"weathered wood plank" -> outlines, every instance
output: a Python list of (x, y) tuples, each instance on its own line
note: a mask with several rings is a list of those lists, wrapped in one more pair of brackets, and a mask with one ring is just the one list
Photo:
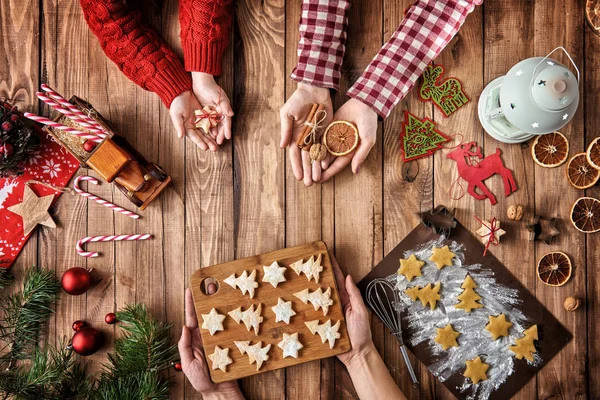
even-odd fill
[[(502, 245), (492, 249), (495, 256), (527, 287), (534, 291), (536, 283), (535, 269), (530, 267), (535, 263), (534, 244), (528, 240), (528, 233), (523, 222), (512, 222), (507, 219), (506, 211), (509, 206), (516, 204), (525, 206), (527, 210), (526, 222), (533, 218), (535, 200), (534, 195), (534, 180), (531, 172), (535, 167), (527, 145), (503, 145), (485, 133), (485, 144), (486, 154), (492, 154), (496, 146), (500, 147), (505, 165), (512, 170), (519, 189), (509, 197), (503, 197), (503, 187), (501, 179), (491, 179), (490, 188), (497, 196), (498, 204), (493, 207), (486, 203), (486, 218), (496, 217), (508, 233), (502, 240)], [(533, 27), (529, 22), (532, 11), (532, 3), (525, 1), (517, 2), (491, 2), (484, 7), (484, 21), (495, 21), (495, 24), (485, 24), (484, 35), (486, 39), (484, 61), (484, 85), (490, 82), (497, 77), (505, 74), (513, 65), (526, 58), (533, 56)], [(518, 398), (529, 399), (536, 396), (536, 380), (532, 379), (518, 394)], [(516, 252), (517, 247), (523, 251)]]
[[(352, 275), (356, 283), (381, 260), (383, 255), (382, 188), (382, 140), (381, 124), (379, 124), (376, 143), (357, 175), (353, 175), (350, 165), (325, 186), (334, 186), (335, 253), (343, 273)], [(344, 93), (362, 73), (364, 69), (379, 50), (382, 44), (382, 1), (352, 3), (349, 11), (348, 38), (346, 52), (344, 63), (341, 89), (334, 100), (334, 108), (342, 105), (347, 98)], [(336, 397), (347, 398), (355, 398), (356, 394), (347, 371), (341, 362), (335, 362), (335, 385)], [(374, 341), (379, 351), (383, 351), (383, 333), (379, 328), (374, 334)]]
[[(234, 159), (235, 177), (234, 190), (236, 259), (284, 247), (284, 154), (278, 149), (279, 109), (284, 99), (284, 65), (285, 61), (284, 44), (285, 14), (284, 1), (260, 2), (245, 0), (237, 3), (240, 46), (236, 50), (235, 82), (236, 86), (235, 101), (238, 106), (236, 134), (234, 138)], [(285, 370), (278, 370), (242, 380), (243, 391), (248, 398), (283, 398), (285, 394)]]
[[(47, 69), (47, 83), (65, 96), (77, 93), (82, 96), (87, 96), (87, 82), (88, 60), (86, 56), (88, 30), (80, 12), (79, 3), (68, 1), (43, 1), (43, 15), (42, 60)], [(75, 252), (75, 244), (77, 240), (87, 235), (87, 203), (82, 197), (63, 195), (55, 207), (55, 219), (59, 225), (56, 229), (39, 231), (38, 260), (40, 266), (55, 270), (59, 279), (66, 270), (74, 266), (86, 266), (86, 261)], [(79, 319), (86, 319), (86, 296), (72, 296), (61, 293), (60, 300), (53, 318), (51, 331), (56, 343), (64, 336), (68, 338), (72, 336), (72, 322)]]
[[(442, 65), (445, 70), (444, 77), (457, 77), (464, 83), (465, 91), (470, 97), (471, 101), (446, 119), (438, 109), (434, 107), (434, 119), (440, 131), (450, 135), (456, 135), (455, 140), (447, 144), (448, 148), (463, 142), (476, 141), (483, 149), (484, 143), (482, 129), (477, 117), (477, 96), (483, 88), (483, 12), (482, 7), (476, 7), (474, 11), (468, 16), (464, 24), (456, 36), (434, 62), (437, 65)], [(445, 205), (455, 209), (455, 215), (463, 225), (472, 230), (477, 229), (478, 224), (473, 217), (473, 213), (484, 219), (488, 216), (485, 210), (486, 204), (482, 201), (477, 201), (467, 194), (458, 200), (453, 200), (461, 196), (460, 182), (466, 192), (466, 182), (461, 178), (458, 183), (452, 186), (459, 177), (456, 163), (446, 157), (450, 150), (445, 150), (434, 154), (434, 171), (435, 185), (434, 196), (436, 205)], [(448, 389), (436, 380), (435, 385), (436, 398), (453, 398)], [(424, 398), (428, 397), (427, 393), (423, 393)]]
[[(587, 334), (586, 333), (586, 319), (584, 313), (570, 313), (564, 310), (563, 305), (564, 298), (573, 293), (585, 293), (585, 236), (577, 231), (568, 220), (572, 204), (584, 192), (573, 189), (564, 176), (564, 167), (559, 169), (535, 168), (535, 173), (535, 208), (536, 212), (548, 216), (558, 216), (562, 219), (561, 232), (552, 246), (536, 243), (536, 261), (549, 251), (564, 251), (569, 254), (574, 266), (572, 277), (566, 285), (558, 288), (550, 287), (538, 282), (535, 293), (540, 301), (574, 334), (573, 341), (538, 373), (538, 398), (546, 398), (557, 397), (567, 399), (585, 398), (587, 385), (585, 381)], [(563, 45), (582, 67), (584, 54), (583, 41), (583, 3), (575, 0), (568, 1), (551, 1), (535, 5), (533, 24), (535, 29), (534, 44), (534, 55), (544, 56), (559, 45)], [(577, 113), (572, 121), (560, 131), (569, 139), (571, 155), (584, 150), (584, 101), (580, 101)], [(557, 53), (555, 57), (567, 66), (569, 60)], [(549, 182), (553, 183), (552, 190), (546, 190)]]
[[(579, 297), (582, 302), (580, 309), (575, 312), (583, 316), (587, 315), (587, 346), (588, 363), (586, 379), (589, 399), (600, 399), (600, 381), (595, 377), (600, 376), (600, 329), (597, 322), (600, 317), (600, 281), (597, 277), (596, 267), (599, 263), (600, 257), (600, 236), (596, 234), (591, 234), (586, 236), (586, 263), (585, 267), (587, 288), (582, 286), (565, 294)], [(600, 135), (600, 122), (597, 111), (600, 106), (596, 88), (600, 87), (600, 78), (596, 67), (600, 62), (600, 37), (593, 34), (589, 27), (585, 27), (585, 68), (583, 72), (583, 77), (586, 87), (595, 89), (584, 91), (583, 96), (586, 107), (583, 114), (585, 123), (584, 131), (586, 145)], [(596, 186), (586, 191), (586, 195), (600, 199), (600, 188)]]
[[(286, 174), (285, 178), (286, 192), (286, 199), (294, 199), (286, 202), (285, 216), (286, 248), (321, 239), (321, 185), (314, 185), (308, 189), (302, 182), (297, 181), (294, 176), (285, 149), (285, 156)], [(286, 369), (286, 398), (293, 399), (319, 398), (320, 388), (321, 361), (316, 361), (297, 365)], [(297, 84), (293, 81), (289, 77), (297, 62), (298, 24), (300, 19), (302, 0), (286, 1), (285, 8), (286, 13), (285, 18), (285, 94), (284, 99), (289, 98), (296, 88)]]

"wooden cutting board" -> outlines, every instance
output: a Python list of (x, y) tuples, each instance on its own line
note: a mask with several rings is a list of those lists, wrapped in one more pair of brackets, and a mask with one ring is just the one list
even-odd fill
[[(263, 254), (213, 266), (200, 269), (192, 275), (191, 285), (199, 326), (203, 323), (202, 314), (208, 314), (214, 307), (219, 314), (226, 315), (223, 325), (225, 331), (219, 331), (211, 336), (208, 330), (200, 329), (204, 350), (207, 356), (213, 353), (216, 345), (222, 348), (229, 348), (229, 356), (233, 361), (224, 372), (219, 369), (213, 370), (211, 361), (207, 359), (212, 381), (216, 383), (237, 379), (264, 372), (337, 355), (348, 351), (351, 347), (346, 329), (343, 311), (326, 244), (321, 241)], [(307, 288), (312, 292), (320, 287), (324, 291), (331, 286), (333, 304), (329, 309), (328, 314), (324, 317), (322, 309), (315, 311), (311, 303), (305, 304), (293, 295)], [(253, 330), (248, 331), (243, 323), (237, 324), (227, 313), (241, 306), (244, 311), (253, 304), (257, 307), (261, 303), (263, 321), (260, 325), (259, 334), (255, 335)], [(271, 344), (269, 358), (257, 372), (255, 363), (249, 364), (248, 354), (242, 355), (233, 341), (249, 341), (253, 344), (261, 340), (264, 346)], [(340, 339), (336, 340), (334, 348), (330, 349), (328, 342), (322, 343), (319, 334), (313, 335), (306, 326), (304, 322), (318, 319), (321, 325), (331, 318), (332, 325), (341, 320)], [(258, 272), (256, 281), (259, 285), (253, 299), (223, 281), (234, 273), (238, 276), (245, 270), (250, 274), (254, 269)], [(318, 285), (313, 278), (310, 282), (304, 274), (298, 275), (288, 266), (301, 259), (305, 260), (322, 255), (322, 270)], [(283, 339), (283, 333), (293, 334), (299, 332), (299, 339), (304, 347), (299, 352), (298, 358), (288, 357), (282, 358), (282, 350), (276, 345)], [(287, 281), (280, 283), (275, 289), (269, 282), (261, 282), (264, 274), (263, 266), (268, 266), (276, 260), (281, 267), (288, 267), (284, 275)], [(296, 315), (292, 316), (289, 325), (283, 322), (275, 322), (275, 315), (271, 308), (276, 305), (280, 297), (285, 301), (291, 301)], [(211, 278), (217, 281), (218, 291), (211, 295), (205, 294), (202, 285)]]

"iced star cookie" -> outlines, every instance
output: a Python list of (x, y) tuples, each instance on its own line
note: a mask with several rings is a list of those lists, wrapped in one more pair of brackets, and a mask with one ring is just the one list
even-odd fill
[(291, 334), (283, 333), (283, 339), (278, 343), (278, 347), (283, 350), (283, 358), (289, 357), (298, 358), (298, 351), (304, 347), (301, 343), (298, 338), (298, 333)]
[(243, 322), (249, 332), (253, 328), (256, 335), (258, 335), (260, 323), (264, 322), (263, 321), (263, 317), (261, 315), (262, 306), (263, 305), (259, 304), (255, 311), (254, 304), (253, 304), (243, 312), (242, 307), (238, 307), (238, 308), (229, 312), (228, 315), (237, 323)]
[(203, 321), (202, 328), (208, 330), (211, 336), (215, 334), (218, 331), (224, 331), (223, 322), (226, 317), (225, 315), (219, 314), (213, 307), (209, 314), (202, 314)]
[(292, 308), (292, 301), (284, 301), (282, 298), (278, 298), (278, 302), (276, 306), (271, 307), (272, 311), (276, 314), (276, 318), (275, 322), (285, 322), (286, 324), (290, 324), (290, 318), (297, 314)]
[(252, 300), (255, 293), (255, 289), (258, 288), (258, 284), (256, 281), (256, 270), (253, 270), (248, 276), (248, 273), (245, 269), (239, 277), (235, 277), (235, 273), (228, 277), (223, 281), (235, 289), (238, 288), (244, 296), (247, 292)]
[(294, 293), (294, 296), (301, 300), (305, 305), (309, 301), (313, 306), (316, 312), (321, 307), (325, 316), (328, 314), (329, 306), (333, 305), (333, 300), (330, 299), (331, 293), (331, 289), (329, 286), (325, 292), (320, 288), (310, 293), (308, 288), (300, 292)]
[(212, 370), (220, 369), (224, 372), (228, 372), (226, 370), (227, 365), (231, 364), (233, 361), (229, 356), (229, 348), (222, 349), (218, 346), (216, 346), (215, 351), (207, 357), (211, 360), (212, 366)]
[(276, 260), (269, 266), (263, 266), (264, 274), (262, 280), (264, 282), (269, 282), (272, 286), (276, 288), (278, 284), (287, 281), (284, 275), (287, 269), (286, 267), (280, 267)]

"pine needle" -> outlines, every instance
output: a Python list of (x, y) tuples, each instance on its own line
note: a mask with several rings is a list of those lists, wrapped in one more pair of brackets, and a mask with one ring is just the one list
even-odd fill
[(11, 270), (6, 268), (0, 268), (0, 289), (2, 289), (6, 288), (10, 286), (14, 283), (14, 275), (13, 275)]
[(53, 272), (32, 267), (27, 270), (24, 282), (23, 290), (7, 296), (0, 303), (0, 312), (3, 318), (0, 322), (0, 338), (4, 343), (3, 353), (0, 357), (0, 362), (10, 366), (16, 361), (29, 358), (39, 341), (41, 329), (54, 311), (52, 307), (56, 295), (60, 289), (60, 285)]

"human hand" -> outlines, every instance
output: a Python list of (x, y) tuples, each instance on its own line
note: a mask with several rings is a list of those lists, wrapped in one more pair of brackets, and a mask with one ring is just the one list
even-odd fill
[(316, 103), (324, 105), (327, 116), (320, 125), (324, 127), (328, 125), (333, 118), (333, 109), (329, 89), (314, 86), (302, 83), (299, 83), (297, 88), (280, 110), (281, 134), (280, 148), (288, 147), (288, 151), (290, 162), (294, 175), (297, 180), (303, 180), (306, 186), (310, 186), (315, 182), (320, 181), (322, 170), (327, 168), (328, 164), (326, 160), (319, 162), (312, 162), (309, 152), (303, 151), (296, 145), (296, 141), (303, 129), (311, 109), (311, 106)]
[[(211, 381), (207, 363), (202, 348), (202, 341), (199, 328), (191, 291), (188, 287), (185, 294), (185, 302), (186, 316), (181, 337), (178, 343), (178, 347), (183, 371), (194, 389), (201, 393), (204, 399), (217, 398), (243, 398), (238, 386), (237, 381), (232, 381), (216, 384)], [(209, 285), (207, 289), (209, 293), (214, 293), (217, 287)]]
[(216, 110), (223, 115), (223, 119), (216, 128), (211, 128), (210, 135), (215, 139), (217, 144), (221, 145), (225, 139), (231, 140), (231, 134), (232, 118), (234, 115), (228, 96), (215, 81), (213, 75), (201, 72), (192, 72), (193, 88), (193, 92), (196, 97), (202, 106), (215, 106)]
[(339, 360), (348, 366), (352, 360), (361, 357), (368, 352), (374, 349), (369, 321), (369, 315), (359, 290), (354, 283), (352, 278), (349, 274), (345, 279), (332, 252), (329, 253), (337, 285), (341, 303), (344, 310), (347, 331), (352, 347), (348, 352), (338, 355)]
[(218, 146), (214, 139), (208, 135), (206, 135), (199, 129), (194, 126), (192, 120), (195, 110), (202, 107), (191, 91), (185, 91), (176, 97), (172, 102), (169, 111), (170, 116), (178, 136), (180, 139), (186, 136), (192, 140), (195, 144), (203, 150), (217, 151)]
[(372, 147), (375, 145), (377, 133), (377, 113), (365, 104), (355, 99), (350, 99), (335, 112), (334, 117), (335, 120), (344, 120), (354, 123), (358, 129), (360, 140), (356, 149), (352, 152), (346, 155), (335, 158), (321, 176), (320, 183), (327, 181), (347, 166), (352, 161), (352, 170), (354, 174), (358, 173), (361, 166), (367, 157)]

